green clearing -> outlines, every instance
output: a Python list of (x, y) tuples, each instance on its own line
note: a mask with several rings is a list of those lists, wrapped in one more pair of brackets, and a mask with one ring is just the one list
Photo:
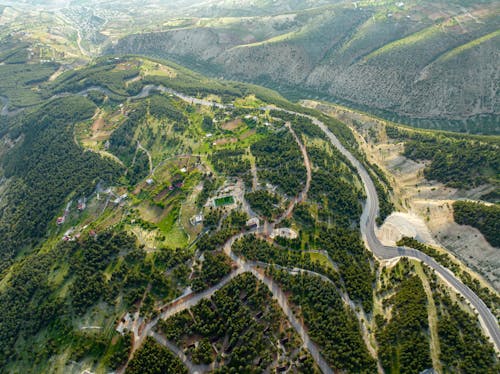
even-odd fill
[(218, 207), (225, 206), (229, 205), (234, 204), (235, 201), (233, 196), (226, 196), (224, 197), (215, 199), (214, 202), (215, 206)]

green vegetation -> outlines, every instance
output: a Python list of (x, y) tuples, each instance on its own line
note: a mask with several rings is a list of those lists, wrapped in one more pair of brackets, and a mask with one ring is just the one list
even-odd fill
[(281, 136), (279, 135), (271, 136), (258, 141), (251, 145), (251, 153), (255, 156), (258, 176), (261, 181), (266, 181), (279, 188), (281, 192), (288, 196), (296, 196), (302, 189), (306, 179), (306, 173), (301, 152), (292, 135), (287, 132)]
[(497, 294), (486, 287), (482, 286), (480, 282), (476, 278), (472, 277), (467, 270), (463, 270), (457, 262), (452, 260), (452, 259), (446, 252), (440, 252), (433, 248), (425, 245), (412, 238), (404, 237), (396, 244), (402, 246), (406, 246), (417, 249), (426, 254), (434, 258), (438, 262), (446, 268), (450, 270), (465, 284), (478, 295), (491, 310), (494, 314), (498, 314), (500, 311), (500, 298)]
[(360, 189), (353, 186), (355, 180), (350, 169), (347, 168), (341, 157), (338, 157), (338, 151), (330, 154), (325, 150), (318, 147), (308, 147), (308, 151), (310, 159), (314, 167), (310, 191), (310, 198), (320, 204), (318, 211), (318, 216), (319, 220), (337, 225), (341, 227), (349, 227), (354, 224), (359, 226), (359, 217), (361, 213), (361, 206), (360, 201), (362, 197), (362, 193)]
[(15, 107), (22, 107), (29, 106), (41, 103), (43, 99), (38, 91), (33, 89), (41, 83), (47, 81), (52, 74), (58, 69), (58, 65), (51, 63), (37, 65), (19, 64), (12, 65), (10, 64), (0, 65), (0, 75), (2, 79), (0, 82), (0, 88), (1, 96), (7, 96), (11, 105)]
[[(107, 53), (139, 53), (143, 55), (167, 58), (214, 77), (237, 78), (276, 89), (292, 101), (309, 98), (326, 100), (373, 113), (390, 120), (419, 127), (467, 132), (498, 134), (498, 111), (495, 106), (495, 93), (490, 91), (490, 78), (496, 73), (495, 54), (499, 38), (495, 9), (491, 1), (472, 2), (463, 0), (436, 4), (429, 0), (405, 2), (403, 7), (388, 1), (359, 1), (356, 8), (349, 3), (326, 3), (319, 1), (295, 2), (286, 8), (284, 2), (249, 2), (232, 7), (224, 3), (214, 4), (209, 16), (200, 23), (192, 19), (174, 20), (161, 30), (151, 27), (148, 32), (129, 33), (108, 49)], [(181, 48), (177, 42), (182, 37), (191, 41)], [(292, 20), (287, 17), (290, 12), (297, 15)], [(223, 38), (229, 33), (235, 37), (229, 39)], [(474, 17), (467, 17), (464, 8)], [(199, 14), (208, 15), (199, 8)], [(252, 22), (248, 22), (247, 16), (252, 16)]]
[(478, 202), (458, 201), (453, 202), (453, 215), (454, 219), (458, 224), (471, 226), (477, 228), (485, 237), (488, 242), (493, 246), (500, 247), (500, 205), (486, 205)]
[(377, 370), (375, 362), (368, 352), (361, 335), (359, 323), (353, 312), (344, 304), (335, 287), (331, 284), (314, 276), (303, 274), (292, 276), (285, 271), (275, 270), (271, 268), (268, 273), (281, 285), (285, 292), (292, 292), (290, 300), (295, 306), (300, 306), (301, 314), (312, 338), (319, 346), (325, 358), (334, 369), (355, 373), (372, 373)]
[(224, 253), (218, 252), (206, 252), (204, 255), (204, 259), (202, 263), (201, 270), (194, 273), (194, 278), (191, 284), (193, 291), (198, 292), (206, 288), (208, 288), (220, 282), (222, 278), (229, 274), (231, 267), (231, 261)]
[(214, 203), (216, 207), (220, 207), (234, 204), (234, 197), (232, 196), (224, 196), (226, 197), (216, 198), (214, 201)]
[(438, 279), (436, 275), (432, 273), (430, 283), (437, 309), (438, 315), (438, 334), (440, 342), (441, 352), (440, 358), (443, 365), (443, 369), (447, 372), (472, 373), (494, 373), (500, 371), (500, 365), (493, 347), (481, 330), (478, 319), (472, 313), (467, 311), (451, 298), (446, 288), (442, 285), (438, 283)]
[[(189, 257), (185, 251), (162, 250), (147, 259), (145, 252), (136, 247), (134, 239), (124, 233), (99, 233), (96, 240), (87, 237), (81, 242), (61, 242), (53, 249), (45, 253), (30, 255), (13, 270), (5, 287), (0, 293), (0, 311), (4, 317), (0, 330), (0, 367), (4, 368), (14, 359), (20, 362), (31, 362), (35, 371), (43, 371), (49, 357), (68, 351), (73, 360), (92, 359), (101, 360), (104, 366), (116, 367), (127, 358), (130, 346), (127, 340), (119, 339), (115, 342), (113, 328), (116, 314), (122, 314), (124, 309), (133, 310), (142, 299), (141, 314), (147, 317), (152, 315), (155, 301), (172, 299), (179, 295), (177, 288), (179, 284), (187, 285), (187, 274), (182, 265)], [(104, 315), (100, 331), (89, 333), (75, 329), (75, 322), (96, 312)], [(164, 276), (166, 270), (171, 271), (169, 278)]]
[(70, 92), (79, 92), (89, 88), (97, 86), (104, 87), (112, 93), (113, 98), (117, 98), (131, 94), (138, 94), (137, 86), (129, 85), (128, 90), (124, 82), (135, 77), (139, 74), (138, 63), (129, 60), (123, 61), (123, 65), (117, 66), (120, 60), (106, 59), (97, 59), (91, 65), (84, 69), (72, 70), (64, 73), (53, 83), (48, 86), (53, 93)]
[(265, 190), (258, 190), (253, 192), (249, 192), (245, 194), (245, 198), (248, 202), (253, 210), (263, 217), (269, 219), (277, 217), (283, 211), (280, 207), (281, 201), (280, 196), (276, 194)]
[(250, 168), (250, 164), (249, 160), (242, 157), (245, 153), (243, 149), (223, 149), (212, 153), (210, 160), (215, 170), (219, 173), (224, 174), (228, 176), (242, 176), (246, 173), (248, 173)]
[(122, 171), (119, 165), (92, 152), (86, 152), (76, 145), (73, 139), (73, 123), (92, 117), (95, 110), (95, 105), (83, 97), (68, 97), (50, 102), (39, 109), (20, 118), (18, 126), (12, 133), (24, 134), (23, 139), (1, 160), (5, 176), (12, 179), (5, 196), (8, 206), (0, 206), (0, 255), (2, 259), (0, 269), (4, 269), (9, 265), (10, 261), (23, 247), (33, 245), (46, 234), (47, 229), (57, 213), (61, 211), (66, 198), (72, 193), (78, 196), (87, 195), (93, 191), (97, 183), (102, 181), (106, 184), (115, 182)]
[[(222, 365), (216, 372), (228, 373), (233, 372), (258, 373), (277, 366), (273, 361), (283, 354), (278, 365), (287, 366), (296, 361), (295, 365), (298, 371), (306, 373), (313, 373), (315, 368), (313, 360), (299, 349), (301, 343), (298, 336), (291, 327), (267, 288), (250, 274), (244, 274), (237, 277), (213, 295), (210, 300), (203, 300), (189, 311), (185, 311), (167, 320), (158, 322), (158, 330), (168, 339), (187, 351), (187, 355), (196, 363), (210, 364), (215, 361)], [(298, 363), (299, 356), (306, 359)], [(216, 352), (212, 347), (216, 347)]]
[(386, 133), (391, 138), (405, 142), (404, 156), (414, 160), (431, 160), (431, 164), (424, 169), (424, 176), (430, 180), (436, 180), (452, 187), (468, 189), (487, 183), (498, 185), (498, 172), (500, 168), (500, 153), (497, 141), (485, 141), (471, 137), (470, 138), (443, 133), (434, 133), (404, 129), (394, 126), (386, 126)]
[(220, 223), (220, 229), (218, 226), (222, 216), (222, 212), (220, 210), (215, 212), (214, 216), (209, 219), (217, 229), (209, 231), (211, 232), (202, 236), (197, 243), (197, 248), (202, 251), (213, 250), (225, 243), (229, 238), (244, 229), (248, 218), (247, 214), (236, 210), (231, 211)]
[(245, 236), (234, 243), (232, 248), (234, 253), (249, 260), (255, 261), (259, 261), (270, 264), (276, 264), (288, 268), (292, 268), (297, 267), (303, 269), (310, 270), (326, 276), (334, 282), (338, 288), (342, 288), (339, 276), (331, 267), (313, 259), (313, 254), (296, 250), (289, 250), (275, 246), (263, 240), (259, 239), (254, 236)]
[(420, 279), (414, 275), (403, 279), (396, 289), (395, 295), (383, 301), (385, 307), (391, 307), (391, 317), (388, 322), (381, 314), (376, 316), (377, 328), (376, 338), (379, 345), (379, 354), (383, 368), (387, 372), (410, 373), (421, 372), (432, 366), (430, 355), (428, 335), (427, 298)]
[(381, 225), (384, 221), (394, 210), (394, 205), (391, 200), (390, 193), (393, 190), (387, 178), (381, 169), (375, 164), (370, 164), (369, 162), (365, 162), (370, 166), (367, 169), (374, 184), (379, 202), (379, 214), (376, 220), (377, 224)]
[(352, 299), (361, 303), (363, 308), (366, 313), (370, 313), (373, 308), (372, 286), (375, 278), (370, 265), (371, 256), (367, 251), (360, 239), (358, 232), (336, 227), (330, 228), (322, 226), (318, 228), (320, 232), (315, 244), (320, 248), (324, 249), (338, 266), (341, 278), (345, 285), (347, 292)]
[(155, 342), (153, 338), (148, 337), (141, 347), (135, 354), (133, 358), (128, 365), (126, 371), (127, 374), (138, 374), (147, 373), (152, 374), (175, 373), (188, 373), (187, 369), (178, 358), (173, 355), (168, 349)]
[[(359, 373), (376, 371), (376, 361), (371, 357), (362, 336), (360, 321), (369, 322), (372, 314), (381, 314), (373, 295), (377, 263), (363, 245), (358, 228), (364, 191), (352, 165), (333, 147), (310, 119), (274, 110), (255, 109), (272, 103), (320, 117), (349, 149), (369, 167), (381, 196), (381, 216), (389, 214), (391, 186), (384, 174), (361, 156), (354, 137), (346, 126), (312, 110), (302, 110), (269, 90), (224, 80), (210, 80), (171, 63), (129, 56), (97, 59), (86, 67), (70, 70), (48, 81), (49, 68), (35, 81), (19, 79), (20, 84), (36, 96), (38, 105), (3, 120), (0, 171), (0, 316), (0, 372), (64, 372), (74, 370), (74, 364), (99, 373), (115, 370), (125, 364), (133, 347), (127, 313), (138, 313), (145, 322), (156, 321), (159, 311), (190, 288), (197, 293), (216, 285), (238, 265), (220, 251), (229, 238), (246, 230), (247, 214), (239, 202), (240, 193), (222, 192), (222, 188), (245, 185), (245, 198), (260, 217), (271, 221), (283, 213), (283, 207), (305, 188), (306, 176), (303, 155), (294, 137), (282, 123), (289, 122), (306, 150), (312, 165), (312, 183), (306, 196), (276, 228), (291, 228), (299, 234), (295, 240), (277, 237), (273, 241), (247, 235), (234, 243), (233, 251), (248, 260), (266, 262), (267, 273), (280, 283), (298, 316), (334, 370)], [(312, 373), (318, 370), (266, 287), (249, 273), (237, 277), (206, 301), (159, 324), (158, 331), (181, 348), (192, 362), (199, 365), (215, 363), (216, 372), (263, 372), (285, 367), (291, 371)], [(424, 300), (412, 276), (405, 272), (397, 282), (387, 282), (382, 293), (397, 292), (385, 302), (393, 317), (379, 325), (379, 355), (385, 368), (401, 368), (410, 353), (416, 358), (408, 370), (420, 370), (426, 361), (421, 338)], [(168, 350), (148, 338), (128, 363), (128, 372), (182, 372), (187, 369)], [(425, 246), (422, 250), (450, 267), (490, 306), (498, 305), (498, 298), (444, 256)], [(143, 87), (160, 84), (189, 95), (235, 104), (224, 108), (193, 104), (167, 93)], [(6, 55), (0, 44), (0, 58), (9, 66), (26, 66), (23, 49)], [(259, 187), (250, 193), (254, 160), (259, 181)], [(483, 173), (489, 182), (495, 179), (493, 158), (489, 171)], [(115, 331), (119, 322), (125, 328), (123, 336)], [(401, 326), (406, 326), (411, 333), (404, 339)], [(316, 276), (293, 268), (301, 268), (320, 274)], [(213, 144), (208, 132), (221, 141)], [(369, 329), (365, 332), (372, 340), (375, 334)], [(478, 139), (480, 146), (494, 144)], [(56, 93), (62, 96), (42, 102)], [(56, 225), (56, 216), (66, 217)], [(26, 76), (38, 74), (25, 69)], [(480, 361), (487, 366), (486, 354)]]

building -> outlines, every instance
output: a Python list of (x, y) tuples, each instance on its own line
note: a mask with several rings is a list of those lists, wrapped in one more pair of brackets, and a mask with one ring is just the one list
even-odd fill
[(296, 231), (290, 228), (277, 228), (279, 229), (274, 229), (270, 236), (272, 238), (278, 237), (282, 237), (288, 239), (295, 239), (299, 236), (298, 235)]
[(253, 217), (246, 222), (246, 226), (250, 229), (256, 229), (260, 226), (260, 222), (258, 218), (257, 217)]
[(203, 222), (203, 216), (201, 213), (190, 218), (190, 221), (191, 225), (195, 226)]
[(86, 200), (84, 197), (83, 199), (79, 199), (77, 204), (77, 208), (80, 212), (81, 211), (85, 210), (86, 206)]

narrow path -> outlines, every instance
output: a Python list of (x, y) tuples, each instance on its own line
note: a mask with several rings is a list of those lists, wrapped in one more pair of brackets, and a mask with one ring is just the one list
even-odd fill
[[(375, 220), (378, 215), (379, 207), (378, 198), (374, 184), (365, 168), (341, 143), (325, 124), (313, 116), (287, 110), (273, 106), (265, 106), (258, 109), (265, 111), (272, 109), (310, 119), (314, 125), (318, 126), (325, 134), (333, 145), (347, 158), (356, 169), (363, 182), (367, 198), (360, 221), (360, 229), (364, 240), (368, 248), (381, 260), (403, 257), (414, 258), (421, 261), (430, 267), (448, 284), (467, 299), (478, 314), (479, 320), (485, 332), (491, 339), (497, 352), (500, 352), (500, 331), (497, 318), (491, 312), (482, 300), (468, 287), (459, 280), (447, 269), (438, 263), (431, 257), (415, 249), (403, 247), (394, 247), (384, 246), (375, 235)], [(128, 98), (133, 100), (147, 97), (153, 89), (174, 95), (190, 103), (206, 106), (212, 106), (220, 108), (228, 108), (232, 106), (192, 97), (162, 86), (149, 85), (144, 87), (138, 95)], [(113, 94), (107, 89), (100, 87), (90, 87), (77, 94), (84, 95), (93, 90), (97, 90), (106, 94)], [(49, 99), (71, 95), (74, 93), (61, 93)]]
[(306, 148), (302, 142), (298, 137), (288, 121), (285, 125), (292, 135), (293, 136), (301, 151), (303, 158), (304, 167), (306, 168), (306, 181), (305, 185), (303, 189), (299, 194), (299, 195), (292, 199), (286, 211), (279, 217), (277, 219), (274, 224), (277, 225), (283, 221), (283, 220), (291, 215), (296, 205), (306, 200), (309, 191), (312, 178), (312, 174), (311, 165), (307, 152)]
[(441, 362), (439, 358), (441, 353), (440, 347), (440, 343), (438, 333), (438, 319), (436, 307), (433, 295), (428, 279), (423, 270), (422, 266), (419, 264), (416, 268), (416, 272), (420, 279), (427, 297), (428, 303), (427, 307), (428, 315), (428, 320), (430, 335), (430, 347), (431, 357), (433, 365), (434, 370), (439, 374), (443, 372)]
[(138, 140), (137, 142), (137, 148), (143, 150), (141, 151), (145, 152), (148, 158), (149, 162), (149, 175), (152, 175), (153, 173), (153, 164), (151, 155), (149, 151), (145, 148), (142, 145)]
[(240, 267), (232, 272), (224, 278), (216, 285), (197, 294), (190, 292), (167, 304), (160, 308), (161, 311), (159, 316), (155, 318), (134, 332), (134, 342), (132, 348), (132, 352), (138, 349), (143, 342), (145, 337), (149, 335), (154, 327), (160, 319), (167, 319), (174, 315), (192, 307), (199, 303), (203, 299), (210, 297), (236, 277), (246, 271)]
[(259, 184), (258, 181), (257, 169), (256, 166), (255, 158), (250, 152), (250, 155), (248, 156), (249, 162), (250, 160), (252, 179), (252, 190), (254, 193), (257, 189)]

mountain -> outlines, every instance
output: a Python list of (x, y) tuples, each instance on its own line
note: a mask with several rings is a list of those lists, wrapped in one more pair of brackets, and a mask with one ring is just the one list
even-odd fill
[(371, 4), (343, 3), (308, 9), (295, 9), (269, 8), (267, 14), (219, 18), (201, 12), (201, 18), (186, 21), (165, 31), (139, 33), (126, 36), (107, 49), (107, 53), (136, 53), (158, 57), (167, 57), (210, 75), (253, 82), (274, 88), (292, 98), (314, 97), (342, 103), (417, 126), (463, 131), (498, 134), (499, 98), (497, 86), (499, 79), (497, 65), (500, 44), (498, 6), (496, 2), (473, 3), (461, 1), (445, 2), (410, 1), (393, 4)]
[[(389, 262), (366, 248), (361, 235), (367, 227), (360, 219), (364, 207), (380, 202), (380, 220), (392, 212), (391, 183), (380, 168), (368, 162), (351, 130), (341, 121), (289, 102), (275, 92), (250, 84), (211, 79), (167, 61), (134, 56), (102, 57), (53, 77), (59, 66), (55, 63), (20, 62), (18, 43), (3, 52), (7, 104), (2, 113), (0, 160), (0, 371), (9, 373), (94, 372), (184, 372), (188, 370), (258, 372), (287, 368), (293, 372), (343, 371), (350, 372), (398, 371), (403, 366), (416, 373), (429, 369), (455, 371), (464, 366), (481, 372), (497, 371), (499, 362), (486, 332), (496, 338), (494, 325), (482, 325), (470, 305), (481, 298), (487, 306), (480, 310), (482, 321), (496, 320), (499, 295), (475, 274), (449, 255), (406, 237), (403, 243), (433, 257), (437, 263), (399, 257), (397, 248)], [(461, 299), (437, 274), (449, 272), (470, 288), (473, 298)], [(373, 183), (375, 192), (366, 195), (366, 177)], [(393, 130), (391, 137), (419, 136)], [(491, 177), (478, 170), (471, 180)], [(377, 210), (369, 209), (369, 222), (374, 222)], [(489, 156), (493, 144), (480, 149)], [(453, 143), (447, 151), (453, 156), (457, 149)], [(440, 176), (444, 170), (437, 164), (434, 172)], [(16, 91), (11, 80), (23, 82)], [(8, 105), (14, 99), (16, 111)]]
[[(416, 125), (497, 133), (496, 74), (489, 59), (497, 57), (496, 4), (488, 1), (386, 2), (227, 0), (160, 0), (143, 3), (135, 0), (28, 0), (0, 5), (0, 360), (0, 373), (135, 373), (238, 372), (344, 373), (500, 372), (499, 288), (500, 136), (420, 129)], [(330, 99), (290, 101), (269, 86), (292, 98), (320, 97)], [(172, 57), (178, 62), (143, 55)]]

